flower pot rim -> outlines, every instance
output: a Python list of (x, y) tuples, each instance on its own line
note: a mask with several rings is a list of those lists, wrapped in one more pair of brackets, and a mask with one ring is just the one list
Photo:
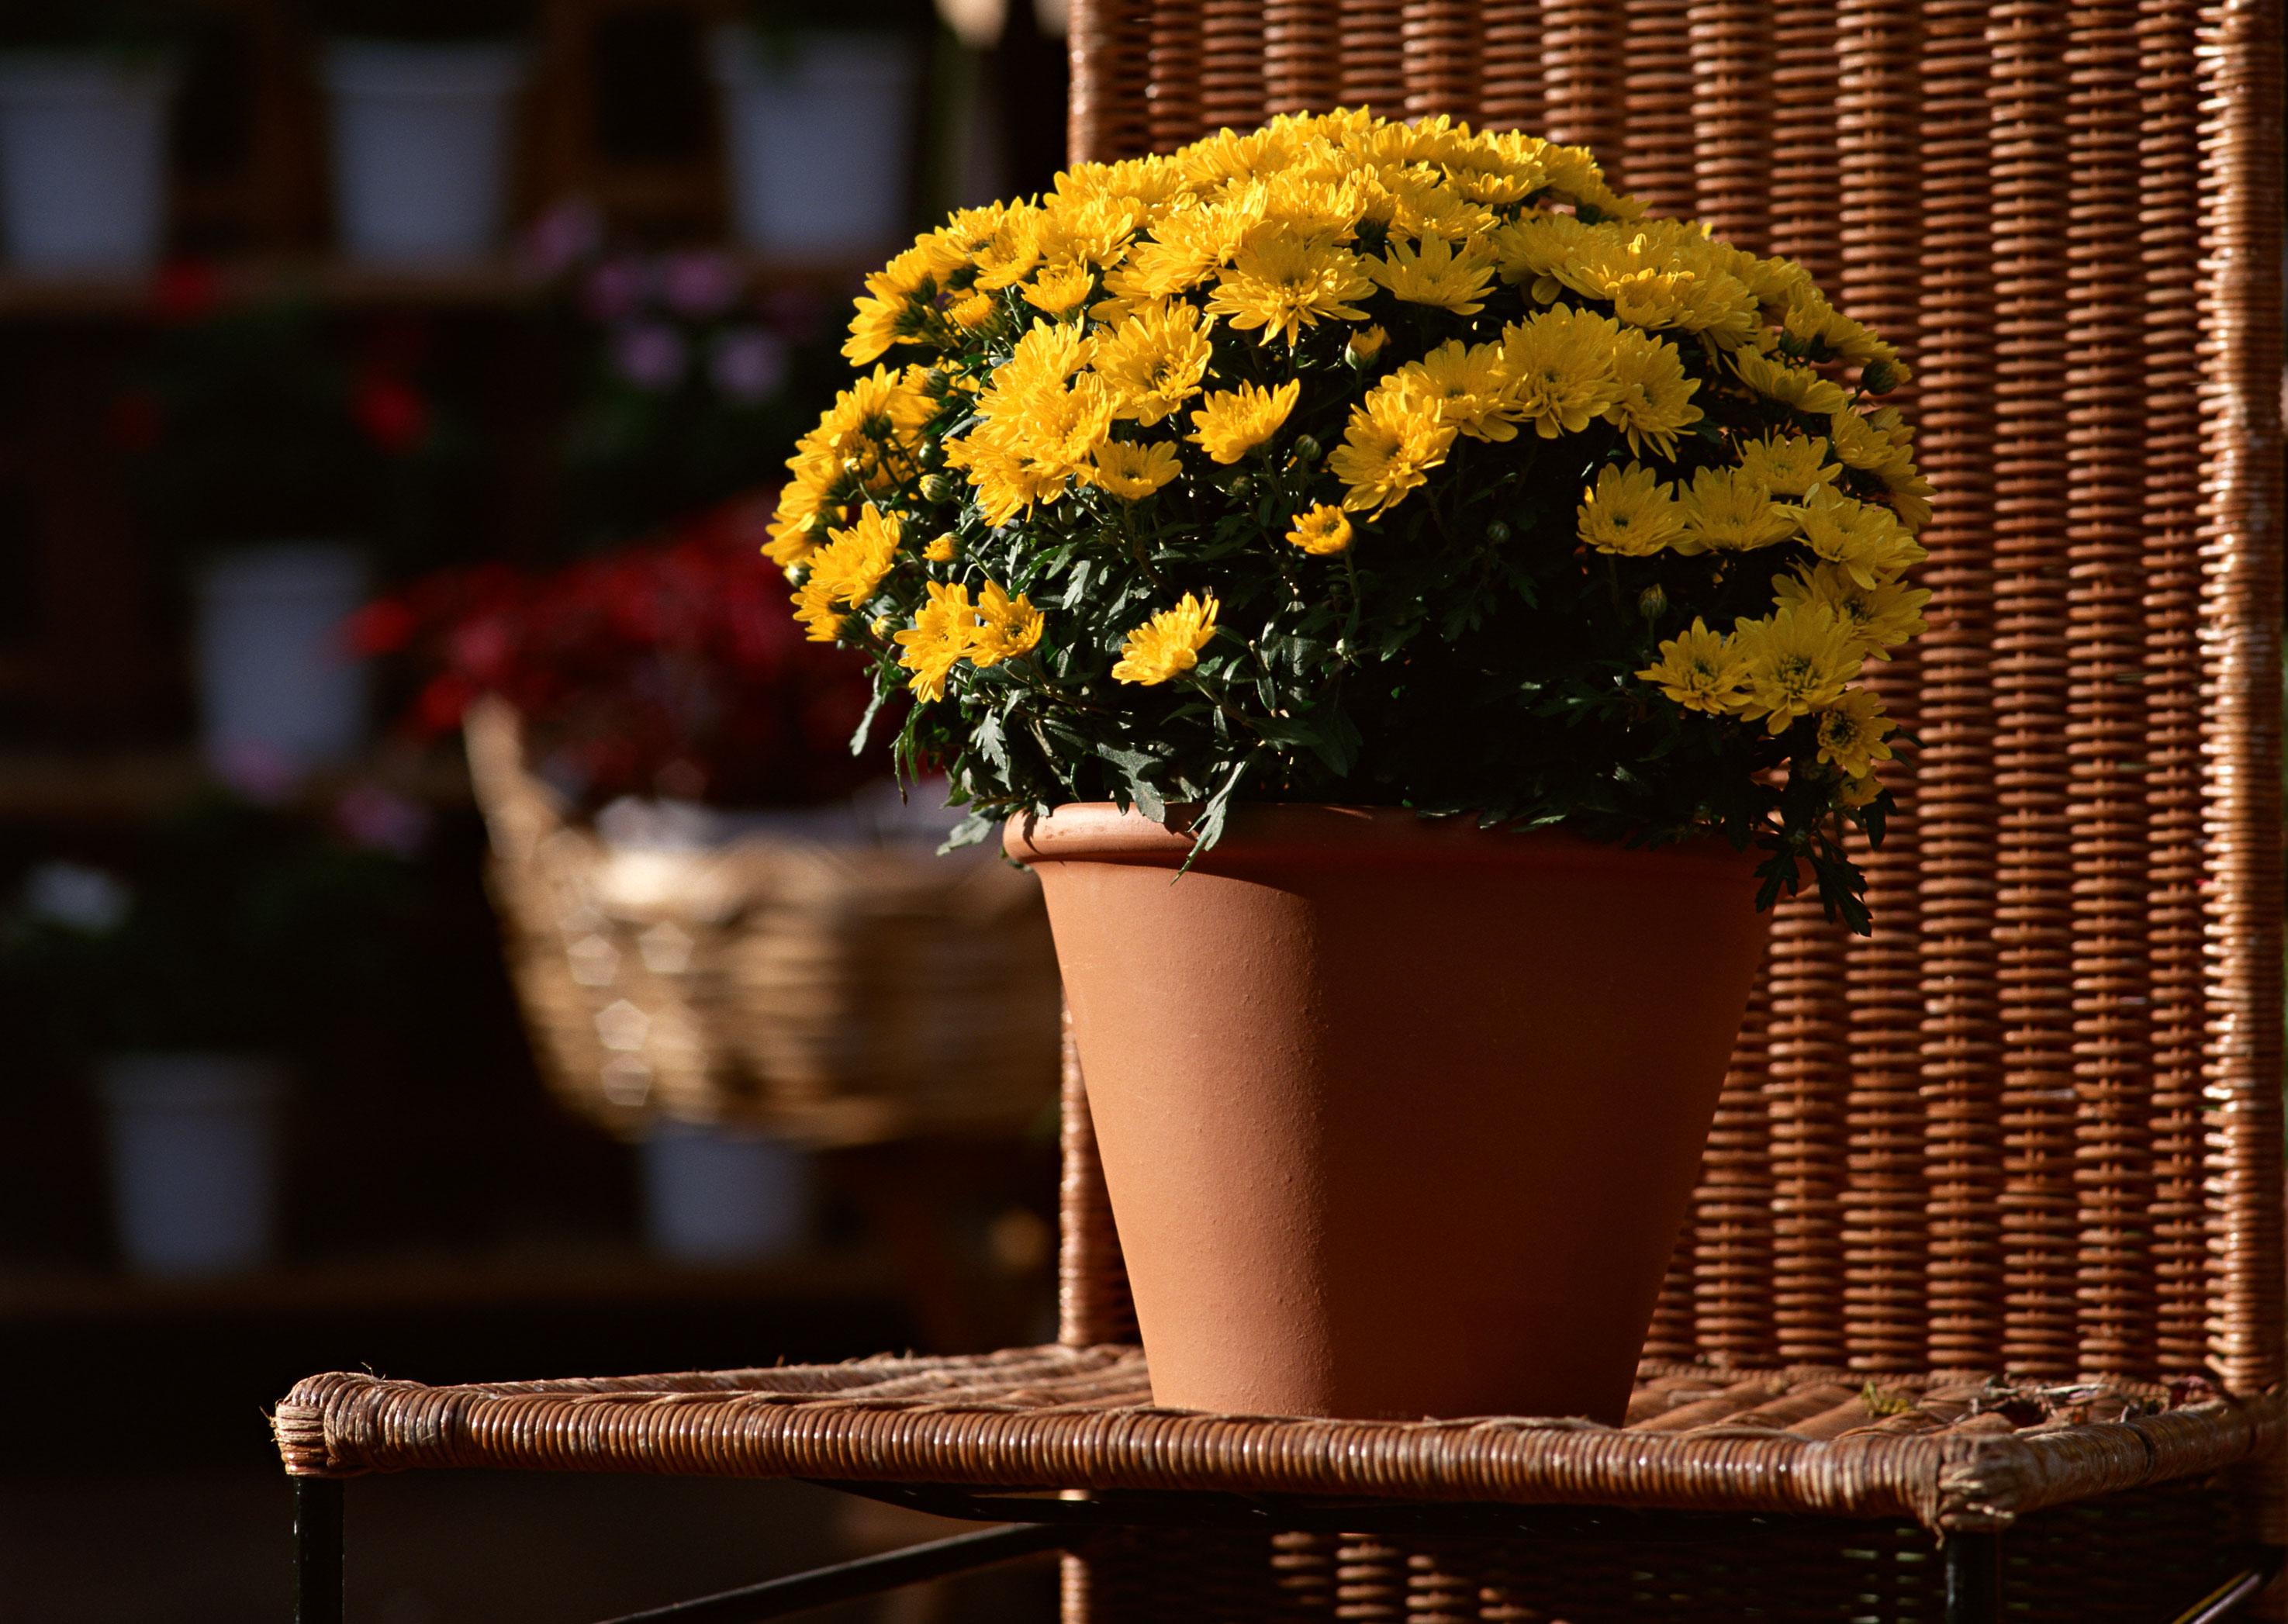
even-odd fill
[[(1739, 852), (1720, 836), (1710, 835), (1653, 848), (1599, 842), (1561, 829), (1483, 828), (1467, 816), (1427, 817), (1410, 808), (1295, 803), (1252, 803), (1232, 808), (1221, 840), (1194, 866), (1210, 870), (1249, 860), (1317, 855), (1326, 860), (1537, 868), (1633, 866), (1656, 860), (1738, 878), (1762, 859), (1755, 848)], [(1003, 844), (1005, 855), (1021, 863), (1089, 860), (1178, 867), (1191, 857), (1196, 840), (1186, 827), (1190, 806), (1170, 806), (1166, 825), (1110, 802), (1064, 804), (1046, 814), (1018, 814), (1005, 824)]]

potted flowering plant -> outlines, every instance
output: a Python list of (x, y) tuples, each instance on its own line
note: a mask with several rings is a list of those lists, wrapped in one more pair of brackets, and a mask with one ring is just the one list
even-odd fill
[(800, 446), (770, 543), (811, 635), (867, 651), (879, 694), (911, 693), (899, 756), (944, 764), (970, 840), (993, 833), (1042, 874), (1158, 1400), (1206, 1408), (1363, 1415), (1528, 1412), (1618, 1418), (1763, 940), (1758, 909), (1807, 879), (1855, 929), (1868, 924), (1844, 831), (1880, 838), (1891, 726), (1861, 671), (1920, 629), (1915, 532), (1930, 511), (1900, 416), (1871, 400), (1906, 376), (1894, 350), (1831, 305), (1798, 265), (1747, 254), (1613, 194), (1587, 152), (1431, 120), (1410, 128), (1357, 113), (1286, 118), (1163, 157), (1075, 168), (1042, 200), (961, 212), (869, 280), (845, 353), (874, 366)]

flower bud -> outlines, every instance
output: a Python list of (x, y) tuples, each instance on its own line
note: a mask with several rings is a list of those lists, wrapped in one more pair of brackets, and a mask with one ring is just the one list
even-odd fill
[(1306, 434), (1299, 437), (1293, 447), (1294, 458), (1298, 463), (1306, 463), (1315, 462), (1322, 454), (1322, 448), (1318, 441), (1312, 436)]
[(1372, 364), (1387, 341), (1388, 336), (1385, 329), (1378, 325), (1353, 331), (1347, 343), (1345, 354), (1346, 362), (1355, 370)]
[(960, 489), (958, 483), (951, 475), (942, 472), (934, 472), (926, 477), (921, 483), (921, 493), (925, 500), (930, 503), (941, 505), (955, 501)]
[(928, 543), (924, 553), (925, 559), (932, 563), (945, 564), (953, 562), (957, 554), (957, 540), (952, 532), (947, 532), (940, 535)]
[(1229, 495), (1236, 502), (1244, 503), (1253, 500), (1257, 493), (1257, 481), (1251, 474), (1242, 473), (1232, 480), (1228, 487)]
[(1505, 521), (1498, 519), (1489, 521), (1484, 530), (1487, 541), (1495, 545), (1504, 544), (1511, 539), (1512, 530)]
[(871, 634), (877, 640), (885, 638), (888, 636), (894, 623), (889, 616), (880, 616), (870, 622), (870, 629)]
[(1640, 614), (1649, 622), (1657, 622), (1667, 612), (1668, 601), (1661, 586), (1656, 583), (1646, 588), (1640, 593), (1637, 605)]
[(1897, 368), (1887, 361), (1878, 360), (1868, 363), (1862, 368), (1861, 384), (1869, 393), (1879, 395), (1887, 393), (1901, 381)]

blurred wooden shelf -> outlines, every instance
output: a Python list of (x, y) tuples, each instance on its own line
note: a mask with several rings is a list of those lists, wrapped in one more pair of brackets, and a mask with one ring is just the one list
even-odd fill
[[(79, 750), (0, 747), (0, 822), (122, 822), (163, 815), (219, 788), (218, 781), (193, 748), (176, 746)], [(322, 806), (353, 785), (371, 785), (432, 808), (457, 808), (472, 801), (465, 761), (457, 750), (425, 749), (385, 738), (355, 760), (316, 772), (295, 795), (294, 804)]]
[(213, 782), (195, 754), (187, 749), (154, 749), (91, 751), (0, 749), (0, 820), (25, 821), (111, 820), (139, 818), (164, 811), (195, 797)]
[(278, 1270), (256, 1275), (170, 1281), (81, 1273), (0, 1276), (0, 1327), (19, 1331), (36, 1327), (151, 1320), (326, 1318), (480, 1311), (489, 1313), (568, 1308), (619, 1310), (703, 1308), (715, 1305), (870, 1303), (896, 1297), (899, 1285), (882, 1259), (870, 1254), (806, 1256), (769, 1264), (719, 1267), (677, 1266), (624, 1250), (528, 1258), (447, 1256), (354, 1261)]
[[(306, 296), (325, 305), (349, 311), (401, 309), (489, 311), (536, 305), (547, 296), (550, 283), (514, 259), (505, 258), (438, 266), (380, 266), (338, 259), (256, 259), (219, 262), (192, 273), (178, 268), (149, 273), (60, 275), (0, 269), (0, 321), (156, 321), (285, 297)], [(734, 253), (751, 289), (804, 289), (830, 293), (854, 288), (865, 273), (885, 263), (894, 249), (811, 259)]]

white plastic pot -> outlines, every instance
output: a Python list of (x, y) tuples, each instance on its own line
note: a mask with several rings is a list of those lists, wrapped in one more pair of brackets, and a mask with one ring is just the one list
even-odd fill
[(322, 67), (330, 106), (338, 236), (346, 253), (369, 261), (401, 264), (465, 260), (487, 255), (501, 241), (515, 101), (525, 75), (525, 54), (515, 44), (447, 44), (342, 40), (328, 46)]
[(640, 1145), (642, 1196), (647, 1244), (655, 1255), (680, 1264), (722, 1264), (758, 1261), (795, 1250), (805, 1240), (810, 1192), (809, 1161), (804, 1153), (777, 1139), (689, 1124), (662, 1122)]
[(153, 1053), (114, 1056), (99, 1064), (98, 1085), (107, 1123), (115, 1225), (121, 1252), (133, 1271), (149, 1276), (179, 1278), (253, 1271), (269, 1262), (274, 1251), (280, 1105), (284, 1081), (274, 1063), (229, 1054)]
[(205, 565), (196, 582), (196, 661), (204, 754), (212, 770), (250, 794), (284, 793), (313, 768), (344, 760), (358, 752), (366, 731), (366, 670), (343, 646), (342, 628), (367, 595), (367, 566), (362, 550), (345, 543), (284, 543), (222, 554)]
[(896, 35), (824, 32), (768, 39), (732, 28), (713, 37), (713, 70), (720, 91), (736, 234), (750, 248), (783, 256), (821, 255), (880, 250), (901, 235), (905, 226), (910, 139), (918, 65), (910, 40)]
[(176, 75), (164, 64), (123, 62), (94, 52), (0, 53), (0, 218), (9, 260), (23, 269), (46, 273), (134, 272), (154, 264), (163, 246), (166, 199), (166, 117)]

